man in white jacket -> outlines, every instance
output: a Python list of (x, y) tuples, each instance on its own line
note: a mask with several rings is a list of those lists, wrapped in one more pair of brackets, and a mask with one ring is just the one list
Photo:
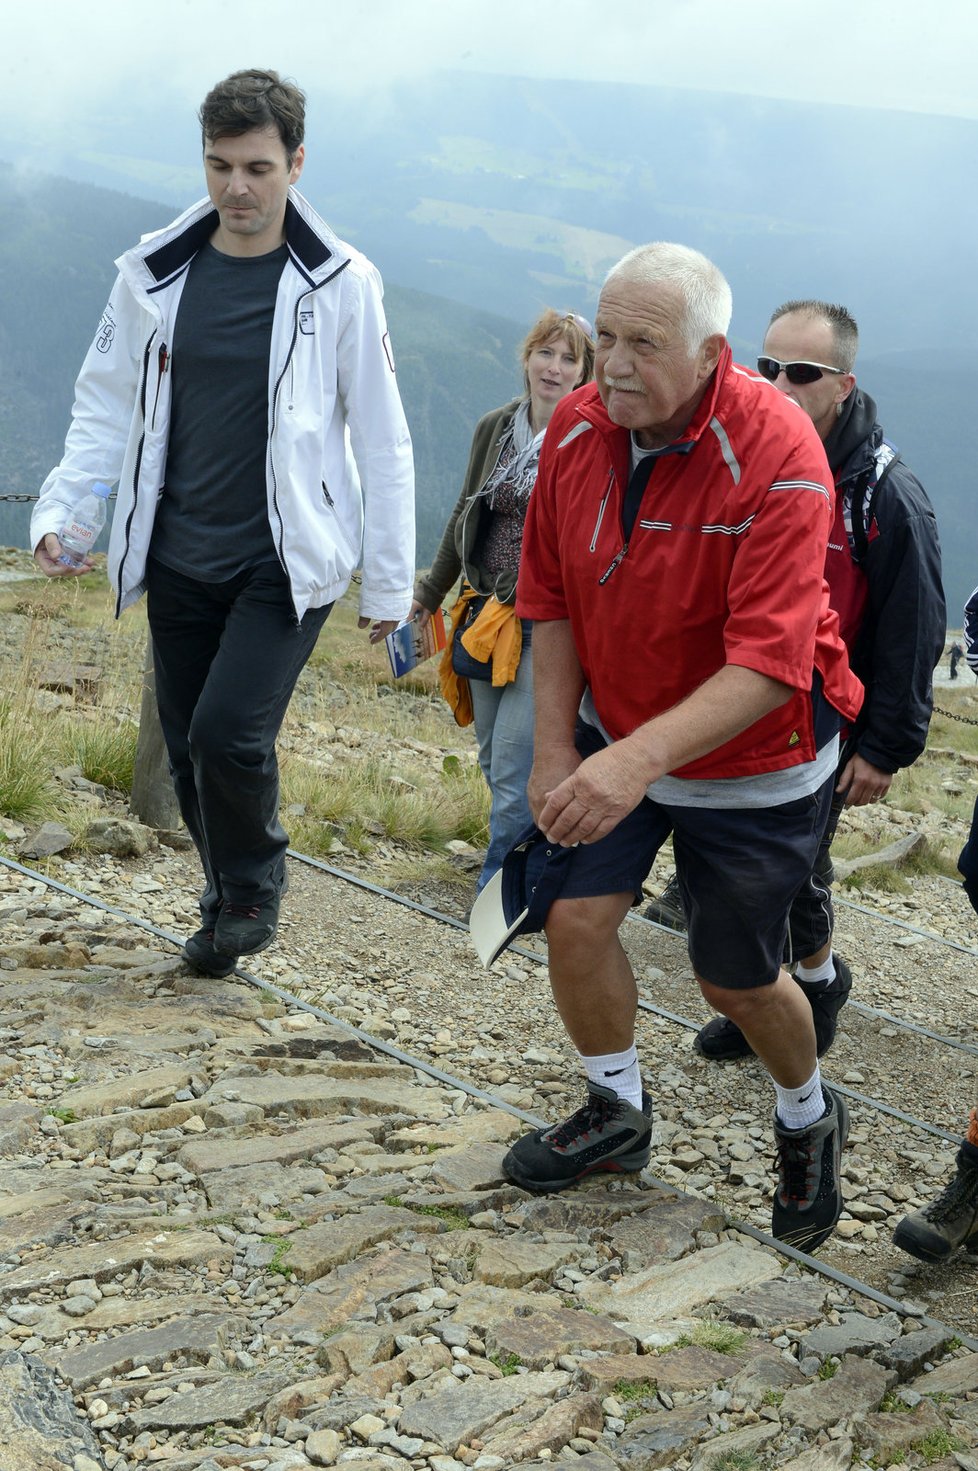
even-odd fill
[(208, 197), (118, 259), (119, 276), (80, 374), (63, 460), (46, 479), (31, 523), (36, 562), (49, 577), (87, 572), (61, 564), (58, 532), (96, 479), (119, 483), (108, 558), (118, 613), (146, 591), (161, 721), (180, 807), (205, 869), (200, 929), (185, 942), (184, 956), (197, 971), (228, 975), (239, 956), (263, 950), (276, 934), (288, 838), (278, 819), (277, 738), (294, 686), (333, 604), (363, 561), (359, 624), (376, 644), (408, 613), (415, 576), (412, 447), (396, 384), (378, 273), (368, 260), (337, 238), (294, 187), (304, 164), (304, 95), (272, 71), (236, 72), (209, 92), (200, 110)]

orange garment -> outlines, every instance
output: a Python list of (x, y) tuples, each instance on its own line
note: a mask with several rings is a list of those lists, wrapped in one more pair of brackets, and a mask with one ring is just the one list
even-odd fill
[[(495, 597), (490, 596), (476, 617), (462, 635), (461, 644), (473, 658), (480, 660), (492, 659), (492, 686), (498, 687), (514, 681), (519, 664), (522, 645), (522, 626), (513, 605), (499, 602)], [(474, 720), (469, 681), (456, 673), (452, 665), (452, 651), (455, 634), (465, 615), (472, 599), (478, 595), (473, 588), (463, 583), (459, 599), (449, 612), (450, 626), (447, 645), (439, 667), (440, 682), (443, 695), (453, 712), (456, 723), (463, 727)]]
[(970, 1113), (970, 1124), (967, 1136), (967, 1141), (978, 1148), (978, 1108), (973, 1108)]

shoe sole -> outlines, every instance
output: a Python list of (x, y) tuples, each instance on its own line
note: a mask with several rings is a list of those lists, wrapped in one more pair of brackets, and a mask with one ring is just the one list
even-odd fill
[(506, 1178), (526, 1192), (539, 1195), (557, 1193), (572, 1187), (590, 1176), (600, 1173), (622, 1174), (637, 1173), (648, 1165), (651, 1155), (651, 1149), (632, 1155), (619, 1156), (592, 1164), (578, 1174), (566, 1179), (543, 1182), (525, 1177), (518, 1168), (513, 1168), (505, 1158), (502, 1167)]

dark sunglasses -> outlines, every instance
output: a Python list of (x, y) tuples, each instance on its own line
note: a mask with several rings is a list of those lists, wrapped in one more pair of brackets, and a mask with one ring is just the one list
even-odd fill
[(784, 372), (790, 384), (797, 385), (809, 384), (819, 380), (824, 374), (843, 375), (844, 370), (818, 363), (804, 361), (782, 362), (769, 356), (762, 356), (757, 359), (757, 367), (760, 374), (772, 383), (776, 381), (780, 373)]

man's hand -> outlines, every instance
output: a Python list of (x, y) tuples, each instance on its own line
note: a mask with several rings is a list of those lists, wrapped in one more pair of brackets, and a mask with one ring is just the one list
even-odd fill
[(94, 563), (90, 557), (86, 557), (78, 567), (71, 567), (59, 561), (63, 551), (60, 541), (54, 533), (47, 533), (34, 550), (34, 561), (46, 577), (77, 577), (93, 569)]
[(857, 806), (866, 805), (883, 799), (889, 791), (893, 778), (893, 773), (886, 772), (876, 767), (856, 753), (847, 763), (840, 776), (836, 789), (839, 793), (847, 791), (845, 806)]
[(607, 835), (642, 800), (649, 782), (643, 763), (638, 759), (626, 740), (611, 745), (584, 760), (550, 792), (537, 820), (539, 826), (549, 840), (565, 846), (595, 842)]
[(540, 817), (551, 793), (576, 771), (583, 762), (572, 741), (568, 746), (556, 748), (548, 747), (544, 752), (537, 747), (527, 786), (527, 798), (533, 820), (540, 826)]
[(358, 620), (358, 629), (370, 628), (369, 640), (370, 644), (377, 644), (382, 641), (398, 626), (399, 620), (383, 620), (374, 622), (369, 618), (361, 616)]
[(419, 628), (423, 629), (431, 619), (432, 615), (425, 606), (415, 599), (412, 602), (408, 615), (408, 620), (417, 623)]

